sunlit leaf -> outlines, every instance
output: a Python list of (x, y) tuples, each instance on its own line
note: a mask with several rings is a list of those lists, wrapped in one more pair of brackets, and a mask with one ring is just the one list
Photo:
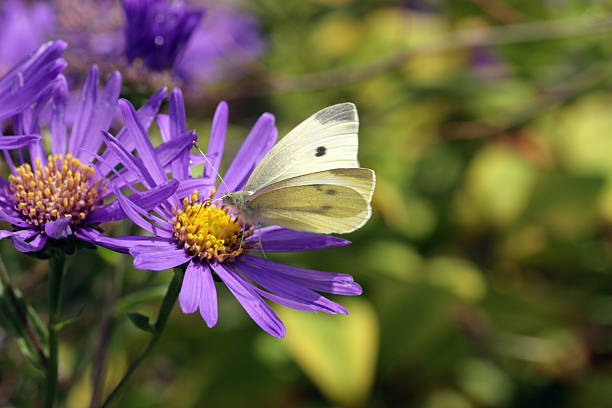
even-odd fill
[(478, 301), (486, 294), (486, 285), (481, 273), (473, 264), (463, 259), (447, 257), (437, 257), (429, 261), (427, 265), (426, 280), (432, 284), (441, 286), (449, 290), (459, 297), (469, 301)]
[(378, 350), (378, 327), (377, 318), (370, 304), (362, 299), (352, 299), (343, 302), (349, 311), (349, 315), (327, 315), (320, 313), (312, 314), (286, 309), (280, 310), (280, 316), (287, 327), (287, 335), (283, 341), (296, 361), (320, 390), (332, 400), (343, 406), (356, 406), (364, 404), (368, 398), (373, 379)]
[(481, 150), (471, 163), (467, 171), (466, 190), (461, 193), (463, 196), (457, 204), (462, 207), (457, 211), (471, 213), (473, 217), (486, 221), (498, 226), (506, 226), (518, 217), (526, 206), (536, 178), (534, 168), (522, 157), (515, 151), (506, 146), (499, 144), (493, 144)]

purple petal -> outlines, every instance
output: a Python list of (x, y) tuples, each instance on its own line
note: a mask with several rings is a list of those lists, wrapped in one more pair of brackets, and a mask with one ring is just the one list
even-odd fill
[(9, 149), (15, 149), (24, 147), (29, 145), (34, 142), (40, 141), (41, 137), (39, 134), (24, 135), (14, 136), (2, 136), (0, 133), (0, 149), (4, 150)]
[[(182, 91), (178, 88), (174, 88), (171, 93), (170, 98), (169, 114), (170, 118), (170, 135), (171, 139), (176, 139), (182, 137), (187, 130), (186, 125), (184, 101)], [(176, 160), (172, 161), (171, 167), (173, 178), (184, 179), (189, 176), (188, 171), (188, 157), (189, 151), (182, 150)]]
[(11, 237), (14, 247), (21, 252), (35, 252), (41, 250), (45, 245), (47, 240), (47, 236), (42, 234), (37, 231), (33, 230), (22, 230), (14, 233)]
[(81, 149), (77, 152), (72, 151), (77, 155), (79, 159), (88, 162), (91, 158), (91, 152), (97, 152), (102, 144), (101, 131), (108, 131), (115, 114), (117, 100), (119, 96), (121, 87), (121, 76), (119, 72), (114, 72), (109, 79), (102, 95), (95, 103), (90, 122), (87, 128), (85, 137), (80, 145)]
[[(291, 230), (277, 226), (269, 226), (255, 231), (253, 235), (246, 239), (244, 243), (253, 244), (261, 244), (265, 252), (286, 252), (312, 250), (348, 246), (351, 242), (347, 240), (333, 236), (325, 235), (320, 235), (312, 233)], [(253, 251), (261, 251), (261, 248), (253, 248)]]
[[(224, 146), (228, 121), (229, 110), (226, 102), (224, 100), (218, 104), (213, 119), (206, 157), (210, 163), (209, 166), (205, 166), (204, 176), (216, 180), (216, 174), (218, 173), (221, 162)], [(211, 166), (213, 167), (206, 172), (206, 169)]]
[(257, 163), (261, 153), (268, 144), (270, 138), (275, 138), (274, 117), (271, 113), (265, 113), (259, 118), (234, 158), (229, 168), (225, 174), (225, 184), (220, 185), (217, 194), (218, 197), (227, 192), (227, 187), (231, 191), (236, 191), (237, 187), (243, 184)]
[(45, 223), (45, 233), (50, 237), (56, 239), (62, 239), (67, 237), (72, 234), (72, 230), (70, 226), (71, 217), (64, 217), (57, 220)]
[(218, 312), (217, 293), (211, 270), (207, 263), (199, 263), (202, 275), (201, 290), (199, 298), (199, 307), (200, 313), (209, 328), (211, 328), (215, 326), (218, 320)]
[(0, 209), (0, 220), (7, 222), (15, 226), (26, 228), (31, 228), (31, 224), (25, 222), (10, 206), (8, 209), (4, 208)]
[(29, 108), (39, 96), (54, 85), (54, 80), (57, 76), (67, 65), (65, 61), (58, 58), (66, 47), (66, 43), (62, 41), (54, 41), (43, 45), (39, 49), (16, 66), (0, 79), (0, 120), (13, 116)]
[(168, 238), (172, 237), (172, 226), (167, 222), (156, 217), (155, 223), (145, 218), (150, 216), (148, 213), (126, 197), (113, 185), (112, 188), (123, 210), (130, 219), (135, 223), (146, 231), (163, 238)]
[(0, 230), (0, 240), (3, 239), (8, 238), (6, 237), (10, 237), (15, 233), (12, 231), (4, 230)]
[[(172, 179), (161, 185), (142, 192), (136, 192), (127, 198), (144, 210), (148, 211), (152, 210), (169, 197), (175, 192), (179, 184), (177, 180)], [(110, 204), (100, 207), (90, 214), (84, 222), (91, 223), (112, 221), (116, 221), (125, 218), (126, 214), (122, 209), (119, 202), (117, 201)]]
[(82, 145), (86, 135), (87, 130), (89, 126), (96, 101), (99, 85), (99, 75), (97, 66), (93, 65), (88, 72), (82, 90), (78, 106), (78, 110), (76, 116), (73, 126), (68, 151), (78, 155), (79, 149)]
[[(156, 148), (155, 147), (155, 152), (162, 166), (166, 167), (170, 163), (171, 165), (172, 177), (178, 180), (187, 179), (189, 176), (187, 172), (189, 157), (188, 152), (193, 146), (198, 137), (193, 131), (189, 131), (166, 142)], [(184, 167), (184, 171), (180, 169)]]
[[(156, 115), (162, 103), (166, 99), (167, 88), (164, 87), (158, 90), (142, 107), (138, 109), (137, 114), (138, 118), (141, 122), (146, 130), (148, 130)], [(128, 131), (126, 127), (123, 127), (117, 134), (116, 138), (123, 146), (128, 151), (132, 151), (135, 147), (135, 140)], [(114, 157), (112, 161), (108, 156), (109, 152), (105, 151), (102, 156), (103, 157), (111, 162), (113, 166), (120, 162)]]
[(179, 305), (184, 313), (194, 313), (198, 308), (200, 297), (202, 282), (202, 274), (199, 267), (200, 263), (192, 259), (185, 272), (185, 273), (181, 289), (179, 295)]
[(169, 115), (165, 114), (158, 114), (156, 118), (156, 120), (162, 139), (163, 143), (168, 142), (171, 140), (170, 131), (170, 119)]
[(356, 283), (351, 275), (313, 270), (300, 268), (275, 262), (269, 260), (246, 254), (241, 257), (241, 262), (247, 263), (271, 271), (305, 287), (314, 290), (329, 293), (347, 295), (360, 295), (362, 291), (361, 287)]
[(36, 160), (40, 161), (43, 167), (47, 167), (47, 156), (43, 146), (41, 140), (33, 141), (27, 148), (30, 156), (31, 164), (34, 169), (36, 168)]
[(169, 248), (173, 244), (167, 239), (155, 237), (136, 236), (116, 237), (107, 237), (96, 229), (89, 227), (77, 227), (75, 230), (75, 236), (80, 239), (112, 250), (117, 252), (128, 253), (131, 248), (137, 245), (158, 246), (161, 248)]
[(264, 290), (258, 287), (255, 287), (256, 292), (265, 298), (269, 299), (273, 302), (278, 304), (295, 310), (312, 313), (315, 313), (319, 310), (312, 305), (305, 303), (289, 298), (277, 295)]
[[(133, 173), (136, 177), (148, 187), (151, 188), (157, 184), (145, 165), (141, 159), (133, 155), (124, 147), (122, 143), (107, 132), (103, 132), (102, 134), (109, 151), (113, 152), (122, 164), (126, 167), (128, 171)], [(111, 168), (113, 161), (110, 160), (104, 163)], [(106, 160), (103, 157), (102, 160)]]
[(177, 189), (174, 195), (180, 199), (181, 199), (192, 194), (194, 190), (198, 191), (201, 197), (207, 198), (214, 187), (214, 183), (210, 179), (204, 178), (193, 178), (191, 179), (181, 180)]
[(67, 43), (61, 40), (54, 41), (50, 41), (42, 45), (33, 53), (29, 56), (25, 58), (17, 65), (4, 75), (0, 80), (0, 93), (8, 92), (9, 88), (13, 87), (14, 83), (14, 77), (19, 76), (27, 76), (40, 71), (48, 64), (53, 62), (60, 56), (67, 46)]
[(154, 149), (142, 123), (138, 118), (135, 110), (131, 103), (124, 99), (120, 99), (119, 105), (128, 131), (135, 140), (137, 150), (142, 160), (145, 164), (156, 182), (160, 184), (167, 180), (165, 172), (159, 160), (155, 154)]
[(144, 246), (138, 245), (130, 248), (130, 253), (134, 258), (134, 267), (138, 269), (145, 269), (157, 271), (169, 269), (189, 262), (193, 258), (182, 248), (177, 248), (176, 245), (168, 245), (167, 247), (153, 246)]
[(341, 313), (348, 314), (347, 310), (342, 306), (330, 300), (319, 294), (264, 268), (251, 265), (245, 262), (241, 262), (237, 266), (240, 272), (253, 281), (274, 294), (282, 297), (290, 301), (298, 303), (311, 308), (315, 311), (319, 310), (331, 314)]
[[(201, 164), (207, 164), (206, 159), (207, 161), (208, 157), (205, 158), (201, 153), (190, 153), (189, 158), (191, 167), (192, 166), (193, 166)], [(203, 177), (209, 177), (206, 173)]]
[(285, 328), (282, 322), (270, 307), (257, 293), (252, 285), (224, 264), (215, 262), (210, 265), (215, 272), (223, 281), (245, 310), (251, 317), (263, 330), (276, 337), (284, 337), (285, 333)]
[(67, 142), (67, 134), (65, 114), (68, 100), (68, 87), (67, 82), (63, 75), (59, 75), (61, 83), (60, 83), (52, 103), (51, 120), (50, 128), (52, 141), (51, 142), (51, 150), (53, 155), (60, 154), (65, 155)]

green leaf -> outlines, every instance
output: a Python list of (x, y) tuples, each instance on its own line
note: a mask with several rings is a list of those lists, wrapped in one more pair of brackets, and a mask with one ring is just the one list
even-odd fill
[(153, 334), (155, 330), (149, 321), (149, 317), (139, 313), (135, 312), (129, 312), (127, 315), (133, 324), (138, 328), (142, 330)]
[[(15, 309), (13, 302), (9, 298), (10, 294), (2, 287), (3, 291), (0, 296), (0, 309), (4, 318), (7, 323), (6, 327), (12, 331), (16, 338), (17, 343), (23, 354), (34, 366), (42, 369), (41, 363), (35, 346), (29, 336), (23, 319)], [(23, 301), (16, 297), (17, 302), (22, 305)], [(21, 309), (25, 311), (25, 307)]]
[(84, 305), (80, 305), (73, 313), (71, 313), (59, 321), (54, 324), (55, 329), (59, 331), (60, 330), (65, 326), (72, 323), (77, 320), (81, 313), (84, 308)]
[(281, 309), (279, 313), (287, 328), (287, 335), (283, 341), (292, 356), (317, 387), (331, 400), (342, 406), (357, 406), (367, 401), (373, 381), (378, 351), (378, 319), (370, 303), (362, 299), (350, 299), (345, 302), (350, 315), (328, 315), (320, 313), (306, 313), (289, 309)]

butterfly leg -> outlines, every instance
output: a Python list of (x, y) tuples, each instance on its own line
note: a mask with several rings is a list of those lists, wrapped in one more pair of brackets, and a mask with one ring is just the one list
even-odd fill
[(261, 232), (262, 224), (260, 223), (259, 222), (258, 227), (259, 243), (261, 250), (262, 253), (265, 259), (269, 259), (266, 255), (266, 253), (265, 253), (261, 239)]

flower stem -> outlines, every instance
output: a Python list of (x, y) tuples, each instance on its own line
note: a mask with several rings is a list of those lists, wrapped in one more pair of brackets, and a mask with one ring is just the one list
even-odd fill
[(51, 252), (49, 260), (50, 267), (49, 276), (49, 293), (48, 344), (49, 350), (48, 359), (47, 382), (47, 390), (45, 402), (47, 408), (53, 407), (55, 400), (57, 387), (58, 367), (58, 329), (56, 325), (58, 318), (61, 301), (61, 295), (64, 271), (65, 267), (65, 255), (63, 251), (56, 249)]
[(178, 297), (182, 283), (184, 271), (181, 267), (174, 268), (175, 273), (169, 285), (161, 305), (156, 323), (153, 326), (153, 332), (147, 344), (144, 348), (130, 365), (119, 383), (103, 403), (102, 408), (108, 407), (112, 401), (116, 398), (123, 389), (131, 376), (149, 354), (156, 344), (161, 336), (165, 327), (171, 311)]

